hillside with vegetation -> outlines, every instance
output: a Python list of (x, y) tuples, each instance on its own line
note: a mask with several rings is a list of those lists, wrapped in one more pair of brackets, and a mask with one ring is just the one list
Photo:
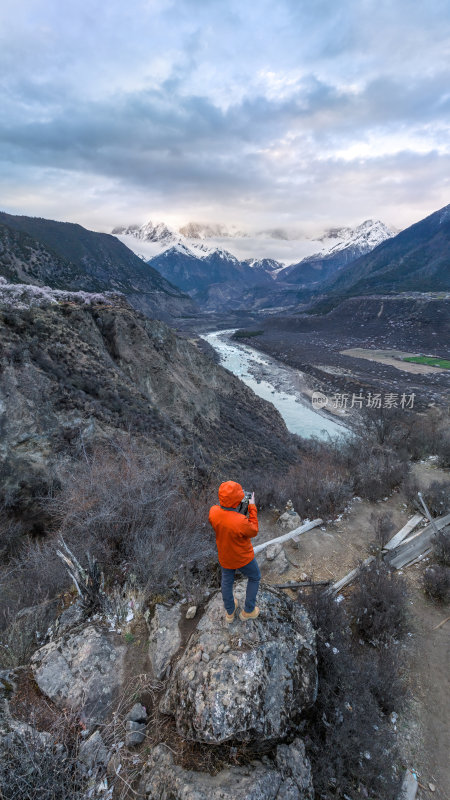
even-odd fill
[(134, 307), (150, 316), (170, 320), (178, 316), (190, 315), (195, 307), (192, 300), (138, 257), (114, 236), (90, 231), (79, 225), (38, 218), (12, 215), (0, 212), (0, 274), (9, 280), (72, 290), (101, 291), (114, 291), (123, 293)]

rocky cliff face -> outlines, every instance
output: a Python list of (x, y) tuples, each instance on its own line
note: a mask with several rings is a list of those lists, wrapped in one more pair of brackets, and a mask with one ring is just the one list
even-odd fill
[(87, 441), (127, 430), (152, 446), (161, 447), (206, 468), (213, 463), (237, 471), (250, 467), (276, 466), (292, 459), (291, 440), (282, 420), (272, 405), (258, 398), (236, 378), (216, 364), (185, 339), (179, 337), (162, 322), (151, 320), (133, 310), (124, 299), (114, 297), (87, 306), (85, 299), (74, 297), (15, 309), (4, 306), (0, 310), (0, 424), (1, 428), (0, 473), (2, 495), (10, 504), (22, 506), (35, 494), (40, 494), (48, 482), (52, 464), (61, 452), (70, 452), (71, 444), (81, 432)]

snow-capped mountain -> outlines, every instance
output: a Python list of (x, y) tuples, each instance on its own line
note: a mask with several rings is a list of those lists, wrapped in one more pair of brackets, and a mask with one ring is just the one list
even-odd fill
[(210, 239), (233, 238), (244, 238), (248, 236), (248, 233), (234, 225), (229, 226), (222, 223), (209, 223), (189, 222), (188, 224), (179, 228), (179, 233), (188, 238), (193, 239)]
[(180, 252), (200, 258), (205, 258), (217, 249), (222, 250), (227, 256), (235, 258), (221, 248), (209, 247), (202, 241), (190, 240), (181, 233), (162, 222), (155, 223), (151, 220), (142, 226), (135, 225), (119, 226), (113, 229), (112, 233), (132, 250), (146, 260), (156, 257), (169, 248), (176, 248)]
[(112, 234), (117, 235), (130, 235), (139, 240), (165, 243), (170, 244), (178, 238), (176, 232), (167, 226), (164, 222), (154, 223), (150, 220), (149, 222), (141, 226), (136, 225), (120, 226), (113, 229)]
[(382, 243), (398, 233), (378, 220), (367, 220), (354, 229), (348, 228), (330, 229), (321, 239), (322, 247), (319, 251), (277, 271), (276, 276), (277, 280), (286, 281), (304, 286), (319, 283), (361, 256), (365, 255)]
[(327, 232), (329, 237), (323, 239), (328, 243), (334, 239), (339, 240), (331, 248), (327, 249), (329, 253), (334, 253), (351, 246), (359, 250), (361, 255), (370, 251), (387, 239), (395, 235), (398, 231), (389, 227), (379, 220), (374, 220), (368, 219), (355, 228), (342, 228), (337, 230), (334, 236), (330, 235), (331, 231)]
[[(111, 232), (136, 253), (147, 260), (157, 256), (169, 247), (179, 247), (182, 251), (204, 259), (214, 252), (221, 252), (226, 260), (232, 255), (240, 261), (248, 263), (265, 262), (269, 272), (290, 265), (296, 265), (306, 258), (316, 258), (330, 252), (336, 253), (349, 247), (357, 254), (365, 254), (387, 238), (397, 233), (378, 220), (367, 220), (355, 228), (347, 227), (331, 228), (313, 237), (302, 234), (298, 231), (279, 228), (274, 228), (251, 233), (233, 225), (191, 222), (177, 230), (163, 222), (150, 221), (141, 226), (135, 224), (117, 227)], [(280, 262), (274, 267), (268, 266), (270, 261)]]
[[(114, 235), (167, 279), (210, 309), (217, 309), (226, 302), (235, 303), (237, 296), (247, 297), (250, 305), (252, 301), (248, 292), (256, 291), (259, 297), (263, 295), (269, 297), (275, 290), (275, 281), (278, 293), (284, 285), (287, 290), (295, 286), (309, 291), (362, 255), (366, 254), (395, 233), (379, 220), (367, 220), (355, 228), (334, 228), (315, 238), (296, 240), (285, 238), (280, 228), (245, 237), (240, 232), (220, 224), (206, 226), (199, 223), (190, 223), (179, 230), (172, 228), (165, 223), (150, 221), (143, 225), (120, 226), (113, 230)], [(284, 254), (281, 259), (271, 257), (274, 251)], [(223, 247), (224, 238), (227, 244)]]

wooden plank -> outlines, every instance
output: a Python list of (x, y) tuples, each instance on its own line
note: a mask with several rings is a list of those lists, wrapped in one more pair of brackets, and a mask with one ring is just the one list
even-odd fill
[(418, 536), (413, 539), (413, 541), (401, 549), (398, 553), (394, 553), (393, 558), (385, 559), (387, 564), (394, 569), (402, 569), (402, 567), (407, 567), (413, 562), (424, 556), (432, 550), (431, 540), (434, 534), (432, 529), (426, 537), (422, 536)]
[(331, 586), (329, 591), (333, 594), (337, 594), (338, 592), (352, 581), (360, 571), (361, 569), (369, 564), (375, 559), (372, 555), (371, 557), (367, 558), (363, 563), (352, 570), (345, 576)]
[(418, 788), (418, 783), (417, 778), (415, 774), (412, 770), (408, 769), (406, 772), (400, 791), (399, 800), (415, 800)]
[(256, 546), (254, 546), (254, 553), (256, 554), (264, 550), (270, 545), (277, 543), (281, 543), (287, 541), (295, 536), (300, 535), (323, 523), (323, 519), (316, 519), (312, 521), (307, 523), (281, 536)]
[(418, 563), (423, 560), (428, 553), (429, 552), (431, 552), (428, 550), (424, 553), (423, 553), (413, 560), (413, 561), (407, 563), (409, 564), (405, 565), (409, 567)]
[(387, 543), (382, 550), (391, 550), (398, 546), (411, 532), (424, 518), (422, 514), (416, 514), (393, 536)]
[[(450, 524), (450, 513), (433, 521), (434, 525), (429, 524), (424, 528), (419, 531), (414, 533), (407, 538), (399, 545), (390, 552), (400, 553), (405, 548), (415, 541), (423, 537), (428, 538), (429, 534), (434, 535), (434, 529), (441, 530)], [(386, 558), (388, 561), (391, 553), (386, 553)]]
[(425, 554), (432, 549), (432, 540), (435, 533), (435, 529), (440, 530), (450, 524), (450, 513), (449, 515), (433, 520), (434, 524), (429, 524), (422, 530), (402, 542), (397, 548), (386, 552), (384, 558), (387, 563), (394, 568), (398, 569), (408, 565), (420, 556)]
[(306, 587), (324, 585), (328, 585), (332, 582), (328, 580), (321, 580), (317, 581), (308, 581), (279, 584), (273, 585), (277, 588), (293, 588), (291, 589)]

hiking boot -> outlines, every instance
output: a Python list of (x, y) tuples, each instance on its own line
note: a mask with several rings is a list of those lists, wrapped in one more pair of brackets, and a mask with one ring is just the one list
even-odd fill
[(256, 605), (253, 611), (248, 613), (243, 610), (240, 613), (240, 619), (243, 621), (251, 619), (255, 619), (259, 616), (260, 610)]
[(238, 607), (238, 603), (235, 597), (234, 599), (235, 605), (235, 609), (232, 614), (228, 614), (228, 611), (226, 614), (225, 618), (227, 623), (231, 623), (233, 622), (235, 617), (235, 613)]

